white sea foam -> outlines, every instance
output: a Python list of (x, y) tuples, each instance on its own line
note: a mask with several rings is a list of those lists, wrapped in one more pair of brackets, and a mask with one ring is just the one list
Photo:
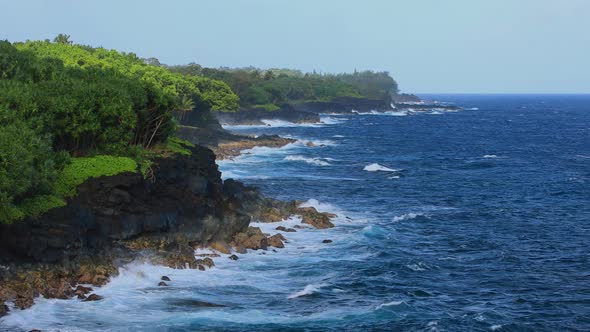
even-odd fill
[(493, 325), (489, 328), (493, 331), (497, 330), (503, 327), (501, 326), (503, 325), (498, 324), (497, 325)]
[(228, 171), (222, 171), (222, 179), (252, 179), (267, 179), (271, 178), (269, 176), (261, 175), (250, 175), (246, 172), (234, 171), (226, 170)]
[(262, 121), (266, 126), (271, 127), (319, 127), (323, 126), (321, 124), (311, 123), (295, 123), (282, 120), (261, 119), (261, 123)]
[(301, 207), (313, 207), (320, 212), (327, 212), (332, 213), (337, 215), (342, 214), (342, 210), (332, 204), (319, 202), (317, 199), (310, 199), (305, 202), (299, 205)]
[(396, 110), (388, 111), (379, 111), (374, 110), (367, 112), (363, 112), (353, 111), (353, 113), (355, 113), (359, 115), (373, 115), (392, 116), (406, 116), (410, 114), (406, 111), (394, 111)]
[(406, 267), (414, 271), (418, 272), (422, 271), (426, 271), (427, 270), (427, 266), (423, 263), (421, 262), (417, 262), (419, 263), (407, 264)]
[(484, 155), (483, 158), (499, 158), (498, 156), (494, 154), (489, 154), (491, 155)]
[(334, 135), (331, 137), (338, 138), (343, 138), (346, 136), (340, 135)]
[(398, 306), (404, 303), (404, 301), (400, 301), (402, 300), (398, 301), (393, 301), (386, 303), (381, 304), (376, 307), (375, 309), (377, 310), (381, 309), (385, 307)]
[(282, 120), (264, 119), (260, 119), (263, 124), (251, 125), (237, 125), (221, 124), (224, 129), (232, 130), (232, 129), (236, 130), (245, 129), (261, 128), (274, 127), (323, 127), (324, 123), (296, 123)]
[(329, 286), (326, 284), (309, 284), (304, 287), (304, 289), (298, 292), (292, 294), (287, 297), (289, 299), (294, 299), (299, 297), (308, 296), (320, 291), (321, 288), (324, 287)]
[(410, 212), (412, 213), (407, 213), (399, 216), (395, 216), (392, 220), (393, 222), (397, 222), (407, 220), (413, 219), (420, 216), (425, 216), (425, 214), (423, 213), (414, 213)]
[(325, 116), (321, 116), (320, 119), (321, 123), (326, 125), (337, 124), (341, 123), (349, 119), (347, 118), (341, 117)]
[(284, 160), (289, 161), (301, 161), (312, 165), (323, 166), (330, 166), (331, 164), (323, 159), (325, 158), (320, 158), (316, 157), (310, 158), (298, 155), (291, 155), (286, 157), (285, 156)]
[(386, 172), (394, 172), (398, 171), (398, 170), (386, 167), (377, 163), (373, 163), (364, 167), (363, 170), (371, 172), (381, 171)]

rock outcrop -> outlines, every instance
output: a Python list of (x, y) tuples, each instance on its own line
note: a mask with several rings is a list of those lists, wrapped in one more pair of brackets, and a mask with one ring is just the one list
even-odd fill
[(27, 308), (33, 304), (33, 298), (39, 295), (49, 298), (69, 298), (75, 296), (82, 298), (88, 293), (74, 286), (80, 284), (104, 285), (110, 277), (117, 274), (118, 267), (135, 259), (141, 258), (175, 268), (189, 268), (210, 267), (214, 264), (210, 258), (197, 260), (194, 255), (194, 248), (215, 241), (231, 241), (234, 234), (246, 231), (250, 220), (249, 216), (241, 212), (242, 208), (239, 200), (225, 195), (226, 190), (215, 162), (215, 156), (211, 150), (199, 146), (191, 148), (192, 156), (178, 156), (156, 160), (153, 169), (153, 178), (147, 180), (139, 173), (128, 173), (88, 180), (78, 188), (78, 195), (69, 201), (66, 206), (54, 209), (35, 219), (29, 219), (10, 225), (0, 225), (0, 301), (14, 301), (17, 308)]

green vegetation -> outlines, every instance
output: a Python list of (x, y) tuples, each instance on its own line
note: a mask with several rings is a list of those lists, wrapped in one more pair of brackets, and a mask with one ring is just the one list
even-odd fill
[(40, 195), (25, 200), (16, 207), (23, 213), (23, 218), (24, 216), (31, 217), (36, 217), (53, 208), (61, 207), (67, 205), (64, 199), (55, 195)]
[(211, 111), (234, 111), (241, 107), (276, 111), (284, 105), (312, 101), (328, 101), (341, 97), (390, 100), (391, 96), (398, 93), (397, 84), (387, 73), (369, 71), (332, 75), (302, 72), (284, 69), (261, 70), (254, 68), (232, 69), (210, 69), (194, 64), (172, 67), (162, 66), (156, 58), (140, 59), (134, 54), (74, 44), (68, 35), (60, 34), (52, 41), (29, 41), (22, 43), (0, 42), (0, 222), (10, 223), (24, 218), (37, 216), (52, 208), (63, 206), (66, 199), (76, 195), (77, 186), (89, 178), (114, 175), (123, 172), (140, 172), (147, 178), (152, 178), (153, 159), (173, 154), (190, 155), (192, 144), (172, 136), (179, 121), (189, 112), (197, 112), (204, 121), (211, 118)]
[(238, 108), (238, 98), (224, 82), (204, 77), (175, 73), (163, 67), (148, 64), (134, 54), (73, 44), (68, 35), (59, 34), (53, 41), (30, 41), (23, 43), (0, 42), (0, 222), (12, 222), (28, 216), (36, 216), (51, 208), (63, 205), (64, 199), (76, 195), (76, 187), (88, 178), (141, 170), (147, 177), (152, 165), (151, 158), (174, 153), (190, 153), (185, 144), (170, 138), (178, 124), (173, 115), (196, 111), (207, 115), (212, 110), (233, 111)]
[(256, 105), (252, 105), (252, 108), (259, 109), (263, 109), (267, 111), (275, 111), (280, 109), (280, 107), (274, 104), (260, 104)]
[(196, 64), (190, 64), (185, 66), (175, 66), (169, 68), (173, 71), (189, 75), (203, 76), (226, 82), (239, 97), (241, 106), (245, 108), (262, 108), (270, 111), (279, 109), (283, 104), (291, 104), (312, 101), (328, 101), (338, 98), (346, 97), (351, 98), (365, 98), (382, 100), (388, 104), (392, 96), (398, 93), (398, 87), (396, 81), (386, 72), (375, 72), (371, 71), (355, 72), (351, 74), (328, 74), (304, 73), (295, 70), (281, 69), (270, 69), (265, 71), (252, 67), (239, 69), (219, 68), (221, 69), (204, 68)]
[(74, 158), (60, 173), (53, 185), (54, 191), (63, 197), (71, 197), (75, 196), (77, 187), (85, 181), (90, 178), (116, 175), (125, 172), (137, 172), (137, 164), (133, 159), (126, 157), (118, 157), (106, 155), (97, 155), (99, 156), (89, 157)]
[(194, 144), (191, 143), (185, 140), (175, 137), (171, 137), (168, 141), (167, 150), (173, 153), (184, 155), (190, 155), (193, 153), (187, 148), (190, 147), (194, 147)]

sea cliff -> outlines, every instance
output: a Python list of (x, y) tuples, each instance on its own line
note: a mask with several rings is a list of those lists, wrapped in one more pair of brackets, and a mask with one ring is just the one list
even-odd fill
[(163, 158), (156, 160), (152, 177), (146, 179), (139, 173), (125, 173), (113, 176), (90, 179), (79, 186), (77, 196), (69, 201), (66, 206), (53, 209), (35, 219), (30, 218), (10, 225), (0, 225), (0, 258), (2, 265), (0, 272), (0, 301), (14, 301), (16, 307), (26, 308), (33, 304), (33, 297), (40, 295), (50, 298), (67, 298), (75, 295), (75, 287), (78, 283), (100, 285), (106, 283), (111, 276), (117, 274), (117, 267), (138, 257), (176, 268), (198, 267), (199, 263), (193, 253), (194, 248), (215, 241), (230, 241), (235, 234), (246, 231), (251, 217), (241, 212), (240, 201), (235, 199), (235, 184), (230, 196), (220, 176), (213, 151), (197, 146), (192, 148), (190, 156), (178, 155), (172, 158)]

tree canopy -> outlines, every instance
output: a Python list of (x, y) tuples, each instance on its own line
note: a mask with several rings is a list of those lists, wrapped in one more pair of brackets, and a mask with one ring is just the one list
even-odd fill
[(392, 95), (398, 94), (398, 87), (396, 81), (386, 72), (363, 71), (346, 74), (331, 74), (305, 73), (297, 70), (281, 69), (275, 69), (263, 70), (252, 67), (238, 69), (222, 68), (217, 69), (211, 68), (205, 68), (197, 64), (192, 63), (188, 65), (168, 67), (173, 71), (189, 75), (203, 76), (226, 82), (240, 98), (241, 107), (263, 106), (274, 105), (276, 109), (280, 104), (310, 101), (327, 101), (341, 97), (347, 97), (377, 99), (389, 103)]
[[(103, 155), (138, 155), (138, 149), (149, 149), (168, 140), (176, 127), (174, 112), (207, 112), (211, 110), (232, 111), (238, 108), (238, 98), (224, 82), (204, 77), (174, 73), (160, 66), (147, 64), (134, 54), (73, 44), (67, 35), (59, 35), (53, 41), (31, 41), (13, 44), (7, 41), (0, 41), (0, 221), (17, 219), (22, 216), (17, 207), (22, 203), (35, 197), (48, 197), (55, 194), (54, 185), (57, 173), (66, 165), (70, 155), (75, 157)], [(44, 201), (53, 204), (61, 201), (52, 197)], [(38, 203), (30, 205), (38, 211)]]

